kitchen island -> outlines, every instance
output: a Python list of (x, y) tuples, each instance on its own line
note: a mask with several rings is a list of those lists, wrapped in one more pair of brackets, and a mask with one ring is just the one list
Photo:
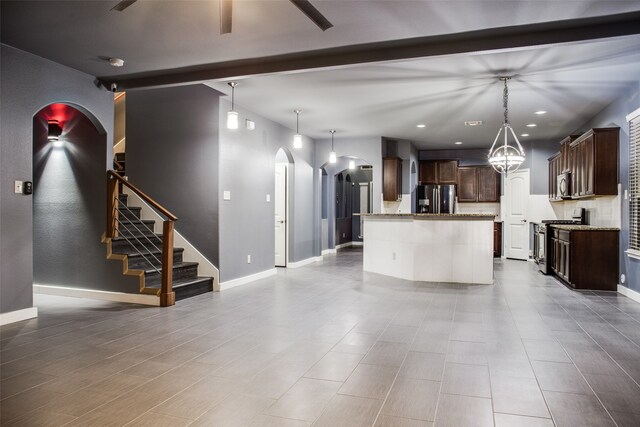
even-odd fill
[(365, 214), (364, 219), (364, 253), (363, 270), (413, 281), (449, 282), (460, 283), (493, 284), (493, 228), (494, 216), (483, 214)]

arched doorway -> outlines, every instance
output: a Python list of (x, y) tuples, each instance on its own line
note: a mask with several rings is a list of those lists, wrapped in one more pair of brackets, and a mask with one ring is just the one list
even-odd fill
[(279, 148), (275, 157), (275, 176), (274, 207), (274, 255), (276, 267), (286, 267), (289, 260), (290, 214), (290, 208), (292, 196), (292, 185), (294, 161), (291, 152), (286, 148)]
[(326, 163), (321, 166), (322, 175), (321, 188), (322, 205), (321, 228), (322, 253), (332, 253), (343, 247), (361, 245), (363, 241), (362, 218), (361, 214), (372, 212), (373, 204), (372, 200), (373, 192), (373, 168), (368, 162), (362, 159), (350, 156), (340, 156), (335, 163)]
[[(99, 239), (105, 228), (106, 204), (105, 167), (107, 163), (107, 132), (91, 114), (68, 104), (56, 103), (46, 106), (33, 116), (33, 281), (35, 285), (58, 286), (108, 290), (115, 286), (105, 262), (105, 253)], [(56, 139), (51, 124), (59, 128), (59, 135)]]

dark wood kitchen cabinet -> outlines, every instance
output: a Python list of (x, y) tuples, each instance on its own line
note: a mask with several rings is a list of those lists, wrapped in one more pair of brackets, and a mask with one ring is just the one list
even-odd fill
[(457, 184), (458, 166), (458, 160), (436, 160), (434, 161), (420, 161), (419, 176), (419, 180), (421, 184)]
[(618, 191), (619, 160), (619, 128), (594, 128), (582, 135), (570, 144), (569, 155), (571, 178), (571, 192), (572, 198), (579, 198), (604, 195), (617, 195)]
[(402, 191), (402, 159), (395, 157), (385, 157), (383, 160), (383, 201), (397, 201), (401, 199)]
[(503, 223), (501, 222), (494, 222), (494, 257), (501, 257), (502, 253), (502, 233)]
[(552, 237), (550, 247), (549, 259), (552, 271), (572, 288), (579, 289), (616, 291), (618, 278), (618, 258), (619, 230), (603, 229), (581, 227), (573, 230), (561, 229), (552, 226)]
[(581, 136), (579, 135), (571, 135), (560, 141), (561, 149), (558, 153), (548, 159), (549, 163), (548, 174), (549, 172), (548, 186), (549, 201), (562, 201), (563, 199), (557, 192), (557, 176), (566, 172), (571, 172), (572, 168), (573, 154), (571, 150), (571, 143)]
[(457, 180), (458, 184), (457, 191), (458, 202), (477, 202), (478, 192), (478, 181), (477, 172), (475, 167), (464, 166), (458, 168), (458, 176)]
[(491, 166), (460, 166), (458, 170), (457, 185), (458, 183), (458, 202), (499, 202), (500, 196), (500, 176)]

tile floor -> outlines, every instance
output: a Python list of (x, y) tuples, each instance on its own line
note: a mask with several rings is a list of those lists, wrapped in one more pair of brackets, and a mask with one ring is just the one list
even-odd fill
[(361, 272), (362, 251), (347, 250), (308, 267), (280, 271), (277, 276), (219, 294), (205, 295), (179, 302), (174, 308), (163, 309), (61, 297), (35, 296), (40, 318), (1, 328), (0, 420), (3, 426), (331, 426), (639, 426), (640, 421), (640, 305), (616, 293), (572, 292), (554, 280), (540, 275), (530, 262), (496, 261), (494, 286), (409, 282)]

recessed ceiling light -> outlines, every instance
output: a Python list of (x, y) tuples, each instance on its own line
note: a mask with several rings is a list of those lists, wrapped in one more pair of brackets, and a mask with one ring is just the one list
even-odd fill
[(466, 121), (464, 122), (465, 126), (479, 126), (483, 124), (483, 121), (479, 120), (473, 120), (469, 121)]
[(529, 124), (527, 124), (526, 127), (532, 128), (537, 126), (537, 124), (531, 123)]
[(425, 128), (426, 126), (426, 124), (417, 124), (416, 127), (419, 128)]
[(110, 58), (109, 60), (109, 64), (114, 67), (122, 67), (124, 64), (124, 60), (119, 58)]
[(456, 145), (461, 145), (464, 143), (460, 141), (457, 141), (453, 143)]
[(528, 133), (525, 133), (521, 134), (521, 137), (527, 137), (530, 135)]
[(544, 110), (541, 110), (537, 111), (533, 114), (539, 115), (543, 115), (547, 113), (548, 112)]

